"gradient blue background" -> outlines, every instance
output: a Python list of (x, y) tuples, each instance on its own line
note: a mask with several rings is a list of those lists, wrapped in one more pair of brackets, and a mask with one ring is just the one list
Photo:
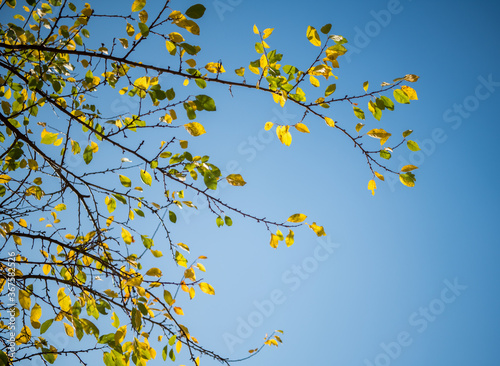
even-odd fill
[[(218, 18), (214, 6), (208, 5), (202, 37), (213, 38), (213, 50), (204, 47), (205, 56), (211, 52), (231, 70), (256, 57), (252, 46), (256, 40), (250, 29), (255, 22), (259, 28), (277, 27), (267, 43), (285, 53), (287, 60), (307, 67), (317, 51), (305, 38), (305, 27), (333, 23), (333, 32), (349, 39), (348, 50), (355, 46), (360, 52), (340, 59), (337, 95), (360, 93), (362, 81), (369, 80), (372, 87), (411, 72), (422, 77), (414, 86), (420, 99), (409, 106), (397, 105), (395, 113), (384, 113), (381, 124), (396, 131), (414, 128), (413, 138), (424, 148), (418, 155), (403, 148), (395, 153), (392, 160), (398, 168), (409, 162), (419, 166), (416, 187), (410, 189), (397, 182), (379, 183), (374, 198), (366, 188), (370, 174), (362, 156), (341, 136), (312, 118), (309, 122), (311, 135), (296, 134), (289, 149), (275, 139), (252, 152), (248, 137), (258, 137), (264, 122), (278, 118), (275, 104), (243, 91), (233, 89), (234, 99), (224, 90), (217, 100), (219, 112), (210, 124), (210, 139), (221, 133), (224, 146), (206, 145), (220, 161), (236, 160), (249, 184), (241, 190), (223, 191), (229, 201), (275, 218), (302, 211), (324, 226), (330, 240), (339, 246), (294, 292), (282, 277), (290, 278), (288, 271), (312, 257), (318, 241), (306, 232), (299, 234), (295, 246), (273, 250), (268, 245), (268, 235), (253, 224), (237, 219), (231, 229), (215, 229), (210, 221), (203, 252), (209, 256), (207, 277), (217, 290), (216, 296), (205, 301), (198, 320), (192, 319), (193, 332), (219, 352), (238, 359), (260, 344), (265, 333), (282, 328), (284, 344), (277, 349), (266, 348), (246, 365), (322, 364), (335, 365), (460, 365), (496, 363), (499, 332), (499, 241), (496, 234), (498, 219), (498, 183), (497, 140), (500, 131), (496, 109), (500, 101), (498, 87), (477, 104), (476, 90), (480, 77), (500, 82), (498, 5), (493, 2), (444, 1), (370, 1), (258, 2), (242, 1)], [(222, 336), (228, 333), (238, 336), (239, 317), (247, 321), (258, 309), (254, 303), (270, 300), (273, 289), (281, 291), (286, 298), (248, 337), (232, 351)], [(468, 287), (424, 329), (410, 323), (409, 316), (439, 299), (446, 279)], [(408, 332), (413, 342), (393, 358), (383, 357), (381, 343), (395, 342), (400, 332)], [(349, 106), (334, 106), (330, 111), (344, 127), (357, 122)], [(400, 3), (387, 25), (376, 28), (374, 13), (386, 12), (389, 4)], [(452, 109), (465, 102), (471, 111), (461, 116)], [(302, 117), (289, 106), (287, 111), (293, 123)], [(190, 216), (191, 223), (202, 224), (201, 217)], [(373, 117), (367, 115), (367, 128), (374, 125)], [(368, 34), (369, 43), (358, 33)], [(200, 234), (191, 233), (194, 242)], [(250, 98), (241, 104), (241, 97)]]
[[(298, 211), (309, 215), (308, 222), (315, 221), (324, 226), (333, 250), (322, 263), (312, 258), (320, 242), (310, 230), (300, 230), (292, 247), (269, 248), (269, 235), (263, 227), (232, 214), (234, 226), (218, 228), (201, 203), (199, 214), (179, 213), (176, 235), (192, 248), (192, 256), (207, 255), (205, 279), (215, 287), (216, 297), (198, 295), (193, 302), (182, 300), (186, 325), (202, 344), (233, 360), (248, 356), (248, 350), (259, 346), (265, 334), (283, 328), (283, 344), (277, 349), (267, 347), (258, 355), (243, 363), (248, 366), (321, 364), (336, 365), (496, 365), (499, 331), (499, 241), (496, 235), (499, 201), (497, 143), (500, 132), (497, 108), (500, 101), (500, 49), (498, 17), (500, 6), (491, 1), (308, 1), (259, 2), (222, 0), (204, 3), (208, 10), (200, 23), (202, 34), (196, 43), (204, 45), (201, 58), (206, 61), (221, 61), (229, 72), (257, 58), (253, 45), (257, 40), (251, 26), (277, 28), (267, 42), (287, 56), (283, 62), (307, 68), (318, 50), (305, 39), (306, 27), (333, 23), (332, 33), (346, 36), (351, 53), (340, 58), (336, 96), (362, 94), (362, 83), (369, 79), (371, 91), (383, 82), (412, 72), (422, 77), (414, 86), (420, 99), (383, 115), (380, 125), (367, 113), (366, 129), (382, 125), (396, 134), (410, 128), (414, 130), (412, 137), (423, 149), (417, 154), (403, 148), (395, 152), (391, 161), (395, 170), (408, 163), (418, 165), (416, 186), (410, 189), (393, 180), (379, 182), (375, 197), (365, 188), (371, 175), (362, 155), (336, 131), (313, 119), (304, 120), (312, 134), (293, 133), (293, 144), (288, 148), (262, 132), (265, 121), (296, 123), (303, 115), (287, 103), (284, 113), (267, 95), (233, 88), (234, 99), (225, 87), (209, 87), (206, 91), (217, 103), (218, 112), (200, 119), (208, 133), (190, 142), (190, 151), (207, 153), (227, 173), (240, 172), (248, 183), (244, 188), (221, 188), (221, 194), (227, 202), (255, 214), (279, 221)], [(440, 299), (445, 280), (466, 286), (423, 331), (408, 319)], [(358, 122), (348, 104), (333, 107), (328, 113), (344, 127)], [(412, 343), (388, 357), (381, 344), (390, 345), (403, 331), (408, 333)], [(153, 47), (143, 55), (166, 67), (172, 60)], [(243, 336), (237, 327), (262, 313), (262, 321)], [(257, 304), (267, 304), (277, 290), (285, 300), (262, 312)], [(481, 88), (480, 101), (475, 94), (482, 78), (496, 81), (491, 92)], [(302, 278), (290, 271), (306, 263), (311, 272)], [(461, 115), (453, 109), (470, 102), (467, 114)], [(242, 343), (232, 346), (226, 341), (229, 334), (240, 339)], [(163, 365), (160, 354), (147, 365)], [(201, 365), (219, 364), (203, 356)], [(113, 113), (121, 105), (110, 103)], [(387, 19), (388, 9), (397, 10)], [(221, 14), (221, 3), (227, 6)]]

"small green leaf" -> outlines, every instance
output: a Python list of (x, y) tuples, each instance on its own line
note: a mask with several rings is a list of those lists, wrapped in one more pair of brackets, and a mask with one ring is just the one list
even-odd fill
[(390, 152), (385, 150), (381, 150), (380, 153), (380, 157), (384, 158), (385, 159), (389, 160), (391, 157), (392, 156)]
[(186, 10), (185, 15), (193, 19), (197, 19), (201, 18), (204, 14), (206, 9), (204, 5), (200, 4), (195, 4)]
[(173, 211), (169, 211), (169, 219), (172, 223), (176, 223), (177, 219), (176, 215)]
[(323, 34), (328, 34), (330, 31), (332, 27), (332, 25), (331, 24), (327, 24), (323, 26), (320, 30)]
[(407, 147), (412, 151), (419, 151), (420, 149), (417, 143), (411, 140), (408, 140), (407, 143)]
[(394, 97), (397, 102), (403, 104), (410, 104), (410, 100), (408, 96), (404, 91), (400, 89), (397, 89), (393, 91), (393, 93)]
[(88, 164), (92, 161), (93, 157), (93, 149), (89, 144), (85, 149), (83, 154), (83, 158), (86, 164)]
[(414, 187), (416, 179), (414, 174), (410, 172), (406, 172), (408, 173), (400, 174), (399, 177), (401, 182), (406, 186), (410, 187)]
[(227, 226), (232, 226), (232, 220), (229, 216), (225, 216), (224, 221)]
[(413, 130), (407, 130), (403, 132), (403, 138), (405, 138), (412, 134)]
[(353, 107), (353, 110), (356, 117), (363, 120), (365, 119), (365, 116), (364, 111), (357, 107)]

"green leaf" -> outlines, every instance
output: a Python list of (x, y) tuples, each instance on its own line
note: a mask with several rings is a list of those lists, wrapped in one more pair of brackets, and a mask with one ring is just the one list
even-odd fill
[(216, 111), (216, 108), (214, 100), (210, 97), (206, 95), (197, 95), (196, 98), (196, 102), (195, 100), (196, 105), (201, 112), (201, 110), (212, 111)]
[(381, 96), (380, 98), (382, 102), (383, 102), (385, 106), (388, 110), (393, 111), (394, 109), (394, 104), (392, 100), (385, 96)]
[(202, 78), (197, 78), (196, 80), (195, 78), (195, 83), (202, 89), (204, 89), (206, 86), (207, 85), (205, 80), (201, 79)]
[(355, 116), (360, 119), (364, 120), (365, 118), (365, 116), (364, 111), (359, 108), (354, 106), (353, 109)]
[(176, 215), (173, 211), (169, 211), (169, 219), (172, 223), (176, 223), (177, 219)]
[(389, 160), (391, 157), (392, 156), (390, 152), (385, 150), (381, 150), (380, 153), (380, 157), (384, 158), (385, 159)]
[(393, 91), (393, 93), (394, 97), (397, 102), (403, 104), (410, 104), (410, 100), (408, 96), (404, 91), (400, 89), (397, 89)]
[(408, 173), (400, 174), (399, 176), (401, 183), (409, 187), (414, 187), (416, 179), (414, 174), (410, 172), (406, 172)]
[(105, 201), (105, 203), (107, 206), (108, 211), (111, 213), (116, 209), (116, 201), (111, 197), (106, 196)]
[(142, 180), (144, 184), (151, 186), (152, 182), (152, 176), (146, 171), (141, 169), (140, 174), (141, 180)]
[(232, 220), (229, 216), (225, 216), (224, 221), (227, 226), (232, 226)]
[(40, 328), (40, 334), (42, 334), (46, 332), (52, 324), (54, 320), (55, 319), (49, 319), (43, 323)]
[(119, 175), (119, 177), (121, 184), (125, 187), (131, 187), (131, 181), (128, 177), (121, 175)]
[(332, 25), (331, 24), (327, 24), (323, 26), (320, 30), (323, 34), (328, 34), (330, 31), (332, 27)]
[(377, 106), (373, 101), (369, 101), (368, 106), (368, 108), (373, 115), (375, 119), (379, 120), (380, 121), (382, 114), (382, 113), (381, 109), (377, 107)]
[(195, 4), (186, 10), (185, 15), (193, 19), (197, 19), (201, 18), (204, 14), (206, 9), (204, 5), (200, 4)]
[(123, 204), (127, 204), (127, 202), (126, 198), (119, 194), (112, 194), (115, 198)]
[(224, 225), (224, 220), (219, 216), (218, 218), (217, 216), (216, 223), (219, 228), (220, 227)]
[(86, 164), (88, 164), (92, 161), (93, 157), (93, 149), (89, 144), (85, 149), (83, 154), (83, 158)]
[(44, 129), (41, 134), (42, 137), (41, 142), (41, 143), (49, 145), (53, 144), (57, 139), (58, 138), (58, 134), (49, 132)]
[(142, 23), (138, 23), (139, 28), (143, 37), (146, 38), (149, 34), (149, 28), (146, 24)]
[(325, 91), (325, 96), (328, 96), (335, 92), (336, 88), (336, 84), (332, 84), (328, 86)]
[(412, 134), (413, 130), (408, 130), (404, 131), (402, 135), (403, 135), (403, 138), (405, 138)]
[(419, 151), (420, 149), (417, 143), (411, 140), (408, 140), (407, 143), (407, 147), (412, 151)]

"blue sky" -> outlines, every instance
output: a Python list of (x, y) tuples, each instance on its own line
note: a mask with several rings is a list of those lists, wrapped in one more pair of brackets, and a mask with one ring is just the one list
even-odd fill
[[(252, 26), (276, 29), (267, 42), (284, 54), (288, 63), (306, 68), (315, 57), (316, 48), (306, 40), (306, 27), (333, 23), (332, 33), (346, 36), (350, 53), (339, 60), (337, 95), (362, 94), (362, 83), (369, 79), (371, 88), (409, 73), (421, 76), (414, 86), (420, 99), (384, 115), (379, 125), (399, 133), (410, 128), (423, 151), (396, 150), (391, 161), (395, 170), (406, 164), (418, 165), (416, 187), (408, 188), (396, 181), (378, 182), (375, 197), (365, 188), (372, 177), (363, 157), (338, 132), (314, 120), (305, 120), (312, 134), (293, 134), (293, 144), (288, 148), (262, 129), (266, 121), (296, 123), (303, 115), (291, 106), (281, 110), (268, 96), (233, 88), (231, 97), (226, 87), (207, 87), (206, 92), (216, 100), (218, 112), (200, 118), (208, 133), (190, 141), (190, 150), (210, 155), (223, 171), (242, 174), (248, 184), (241, 188), (222, 188), (220, 194), (229, 203), (280, 222), (298, 211), (324, 226), (328, 236), (319, 239), (309, 230), (299, 231), (294, 246), (271, 249), (266, 229), (232, 214), (234, 225), (218, 229), (202, 203), (198, 214), (185, 211), (178, 213), (177, 236), (192, 248), (193, 256), (206, 255), (207, 280), (215, 287), (216, 297), (198, 295), (191, 304), (184, 300), (185, 323), (201, 343), (232, 360), (248, 356), (248, 350), (259, 346), (265, 334), (282, 328), (284, 342), (278, 349), (266, 347), (260, 354), (246, 361), (245, 365), (306, 364), (399, 366), (491, 364), (495, 363), (499, 324), (498, 262), (500, 251), (495, 231), (498, 220), (498, 170), (496, 141), (500, 131), (496, 109), (500, 101), (498, 5), (493, 2), (443, 1), (323, 1), (251, 2), (247, 0), (222, 0), (204, 3), (208, 10), (200, 23), (202, 34), (197, 42), (204, 47), (200, 57), (207, 62), (221, 60), (229, 72), (257, 58)], [(358, 122), (348, 104), (332, 107), (332, 116), (345, 127)], [(144, 56), (165, 67), (171, 60), (154, 49), (144, 49)], [(109, 103), (111, 112), (121, 113), (123, 99)], [(374, 119), (367, 114), (366, 128), (376, 125)], [(219, 364), (204, 357), (201, 365)], [(152, 365), (163, 364), (160, 354)]]
[[(288, 149), (275, 139), (269, 142), (262, 130), (263, 123), (274, 118), (301, 118), (290, 109), (280, 115), (274, 104), (233, 89), (234, 99), (217, 100), (219, 113), (210, 129), (223, 135), (224, 147), (209, 145), (220, 161), (236, 160), (249, 184), (241, 190), (224, 190), (229, 200), (276, 218), (299, 210), (325, 226), (330, 253), (320, 247), (321, 242), (304, 231), (292, 248), (273, 250), (267, 246), (267, 234), (253, 225), (238, 219), (232, 229), (207, 228), (216, 237), (206, 243), (210, 279), (218, 294), (205, 302), (206, 311), (200, 313), (199, 338), (207, 340), (217, 350), (237, 359), (258, 345), (265, 333), (284, 329), (284, 344), (278, 349), (266, 349), (246, 365), (276, 364), (385, 365), (493, 364), (498, 336), (498, 240), (494, 232), (498, 216), (497, 168), (495, 140), (499, 130), (495, 108), (500, 100), (500, 83), (497, 5), (490, 2), (445, 1), (437, 2), (409, 1), (294, 2), (257, 4), (243, 0), (218, 18), (214, 7), (209, 4), (203, 36), (214, 39), (214, 58), (221, 59), (228, 69), (243, 66), (253, 52), (252, 25), (276, 28), (268, 43), (299, 64), (307, 65), (314, 50), (305, 37), (306, 26), (333, 23), (333, 32), (347, 37), (353, 55), (340, 61), (338, 87), (347, 93), (360, 93), (363, 80), (375, 85), (412, 72), (422, 77), (415, 85), (420, 100), (383, 116), (381, 124), (397, 130), (411, 128), (423, 151), (416, 154), (404, 149), (392, 156), (398, 167), (410, 163), (418, 166), (416, 187), (409, 189), (397, 182), (379, 183), (374, 198), (366, 188), (370, 174), (361, 156), (342, 138), (324, 127), (309, 121), (310, 135), (296, 136)], [(357, 123), (349, 107), (337, 106), (338, 121), (344, 124)], [(239, 103), (237, 96), (250, 97), (247, 105)], [(251, 148), (251, 137), (257, 138), (259, 148)], [(188, 217), (197, 224), (202, 218)], [(245, 333), (243, 322), (252, 330)]]

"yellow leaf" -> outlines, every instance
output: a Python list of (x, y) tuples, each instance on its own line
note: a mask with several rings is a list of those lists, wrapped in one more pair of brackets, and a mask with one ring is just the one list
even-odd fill
[(181, 148), (186, 149), (188, 146), (188, 141), (184, 140), (180, 140), (180, 142), (179, 140)]
[(314, 87), (320, 87), (320, 84), (318, 79), (311, 75), (309, 76), (310, 82)]
[(173, 32), (168, 35), (171, 41), (175, 43), (185, 42), (184, 41), (184, 39), (181, 34), (180, 34), (176, 32)]
[(295, 126), (296, 129), (300, 132), (306, 133), (310, 133), (309, 129), (308, 128), (305, 124), (301, 123), (297, 123)]
[(409, 172), (413, 170), (417, 169), (419, 168), (413, 165), (406, 165), (401, 168), (402, 173), (403, 172)]
[(206, 272), (206, 270), (204, 266), (205, 265), (200, 264), (202, 263), (197, 263), (196, 265), (199, 269), (200, 270), (203, 272)]
[(146, 4), (146, 0), (135, 0), (132, 5), (132, 9), (131, 7), (132, 12), (136, 12), (142, 10)]
[(324, 118), (327, 125), (331, 127), (335, 127), (335, 121), (332, 119), (328, 117), (326, 117)]
[(122, 238), (126, 244), (130, 244), (135, 241), (133, 237), (129, 231), (122, 227), (122, 230), (121, 234)]
[(371, 190), (372, 191), (372, 195), (375, 195), (376, 184), (375, 179), (374, 181), (373, 179), (369, 181), (368, 186), (368, 190)]
[(26, 220), (22, 219), (19, 220), (19, 225), (25, 228), (27, 228), (27, 224)]
[(166, 42), (166, 46), (167, 50), (171, 55), (174, 51), (175, 53), (176, 48), (175, 44), (172, 42), (167, 40)]
[(196, 281), (196, 277), (195, 272), (193, 268), (190, 268), (186, 270), (185, 269), (184, 276), (187, 279), (193, 280), (191, 281)]
[(25, 325), (21, 330), (21, 331), (17, 336), (15, 339), (15, 341), (16, 345), (25, 344), (29, 342), (31, 338), (31, 331), (29, 327)]
[(237, 186), (242, 186), (246, 185), (246, 183), (240, 174), (231, 174), (227, 176), (226, 179), (230, 185)]
[(199, 136), (205, 134), (206, 132), (204, 128), (200, 123), (196, 122), (192, 122), (184, 125), (185, 128), (188, 132), (190, 134), (193, 136)]
[(3, 174), (4, 175), (0, 175), (0, 184), (4, 184), (9, 182), (11, 179), (11, 177), (7, 175)]
[(65, 331), (66, 333), (69, 337), (73, 337), (74, 335), (74, 328), (70, 325), (66, 323), (62, 323), (64, 324)]
[(182, 308), (178, 307), (174, 307), (173, 309), (176, 314), (180, 315), (184, 315)]
[(47, 264), (44, 264), (43, 268), (42, 269), (44, 274), (47, 275), (49, 272), (50, 274), (51, 269), (51, 265)]
[(264, 53), (260, 58), (260, 66), (263, 70), (268, 64), (268, 61), (266, 56)]
[(16, 235), (12, 235), (12, 237), (16, 245), (22, 245), (22, 241), (20, 237)]
[(190, 289), (189, 287), (189, 293), (190, 299), (193, 299), (195, 296), (195, 290), (192, 286)]
[(409, 98), (411, 100), (418, 100), (417, 94), (415, 90), (413, 88), (406, 86), (402, 86), (401, 88), (404, 92)]
[(119, 328), (118, 329), (114, 336), (114, 340), (116, 344), (119, 344), (124, 341), (127, 332), (127, 328), (125, 325)]
[(60, 288), (57, 293), (58, 301), (59, 304), (62, 311), (67, 312), (71, 309), (71, 300), (69, 296), (65, 294), (65, 288)]
[(235, 73), (239, 76), (244, 77), (245, 69), (244, 67), (240, 67), (239, 69), (235, 69)]
[(225, 70), (221, 63), (209, 62), (205, 67), (205, 69), (211, 73), (224, 73), (225, 71)]
[(179, 353), (180, 353), (182, 346), (182, 342), (178, 340), (177, 340), (175, 348), (176, 348), (176, 352)]
[(41, 322), (40, 324), (39, 320), (42, 314), (42, 311), (40, 305), (36, 304), (35, 304), (32, 309), (31, 311), (30, 320), (31, 324), (35, 329), (39, 329), (41, 326)]
[(274, 29), (275, 28), (268, 28), (263, 31), (263, 39), (265, 39), (269, 37), (272, 33)]
[(253, 32), (256, 34), (259, 34), (259, 31), (256, 25), (254, 24), (253, 28)]
[(288, 222), (299, 223), (304, 221), (307, 217), (306, 215), (299, 213), (298, 213), (291, 216), (287, 219)]
[(315, 232), (318, 237), (322, 236), (326, 236), (326, 234), (323, 227), (322, 226), (318, 226), (314, 221), (313, 224), (309, 225), (308, 226)]
[(151, 84), (151, 78), (149, 77), (144, 76), (135, 80), (134, 84), (135, 86), (144, 90), (147, 90)]
[(279, 240), (278, 236), (272, 233), (271, 232), (270, 246), (275, 249), (277, 248), (279, 244)]
[(160, 269), (156, 268), (150, 268), (146, 273), (146, 275), (150, 276), (161, 277), (162, 275), (162, 273)]
[(66, 210), (66, 205), (61, 203), (61, 204), (56, 205), (54, 208), (56, 211), (61, 211)]
[(201, 290), (202, 291), (207, 294), (211, 295), (215, 295), (215, 292), (213, 287), (209, 284), (205, 282), (201, 282), (200, 284), (199, 282), (199, 286)]
[(367, 91), (369, 86), (369, 82), (367, 81), (366, 80), (363, 84), (363, 88), (365, 91), (366, 93)]
[[(270, 130), (273, 126), (274, 125), (273, 122), (266, 122), (265, 127), (264, 125), (264, 129), (267, 131)], [(274, 96), (276, 94), (273, 94), (273, 98)]]
[(99, 148), (96, 142), (91, 141), (91, 145), (90, 146), (93, 153), (97, 153), (99, 149)]
[(106, 221), (106, 226), (109, 227), (112, 223), (114, 220), (114, 216), (110, 216)]
[(383, 175), (375, 171), (374, 173), (377, 178), (383, 181), (385, 181), (385, 179)]
[(285, 126), (279, 126), (276, 128), (276, 132), (278, 137), (281, 142), (287, 146), (291, 146), (290, 145), (292, 141), (292, 137), (289, 131), (289, 127), (291, 127), (287, 125)]
[(309, 41), (315, 46), (321, 46), (321, 42), (318, 34), (315, 28), (310, 26), (308, 26), (306, 35)]
[(19, 302), (22, 308), (28, 310), (31, 308), (31, 301), (30, 294), (26, 291), (19, 289), (18, 294)]
[(381, 146), (382, 145), (386, 142), (391, 135), (391, 134), (382, 129), (373, 129), (367, 132), (367, 134), (368, 136), (379, 139), (380, 139)]
[(291, 230), (289, 230), (289, 232), (285, 239), (285, 242), (288, 248), (289, 247), (294, 244), (294, 232)]

